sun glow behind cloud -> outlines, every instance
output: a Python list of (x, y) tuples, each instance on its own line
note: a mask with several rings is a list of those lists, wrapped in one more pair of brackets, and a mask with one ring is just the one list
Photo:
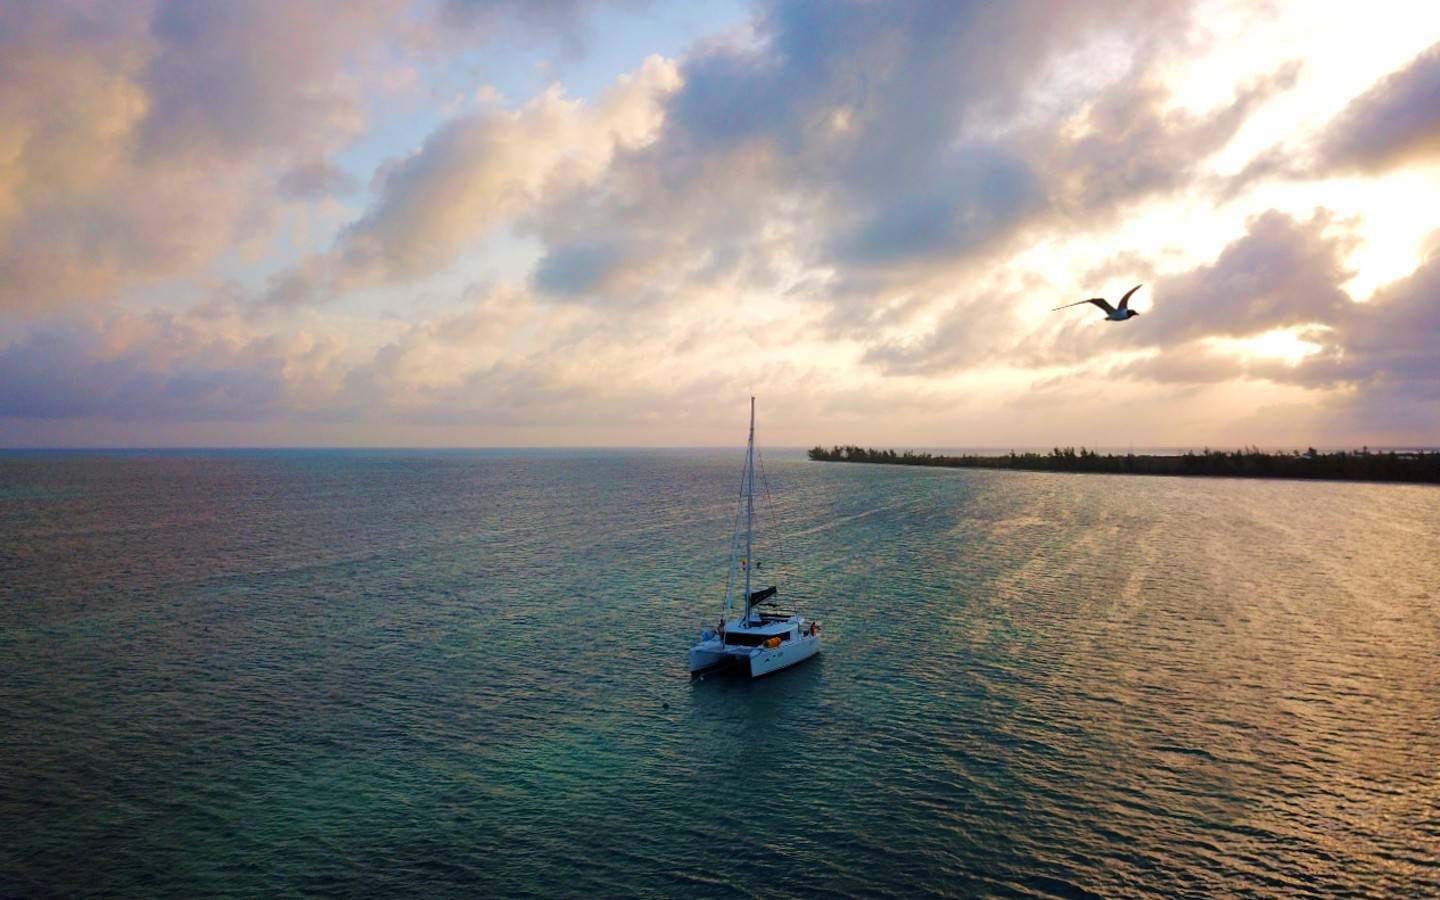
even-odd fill
[(1290, 366), (1296, 366), (1307, 357), (1320, 351), (1323, 346), (1309, 339), (1317, 336), (1310, 327), (1292, 327), (1272, 330), (1253, 337), (1240, 339), (1228, 338), (1210, 338), (1205, 342), (1212, 348), (1244, 360), (1251, 359), (1276, 360)]

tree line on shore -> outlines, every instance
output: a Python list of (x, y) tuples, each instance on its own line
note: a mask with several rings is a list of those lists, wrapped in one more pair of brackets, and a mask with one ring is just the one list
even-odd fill
[(925, 466), (1129, 474), (1388, 481), (1440, 483), (1440, 452), (1353, 451), (1263, 451), (1255, 447), (1232, 451), (1206, 449), (1174, 455), (1101, 454), (1093, 450), (1055, 447), (1048, 453), (1028, 452), (989, 456), (975, 455), (952, 456), (836, 445), (828, 450), (818, 445), (809, 451), (810, 460)]

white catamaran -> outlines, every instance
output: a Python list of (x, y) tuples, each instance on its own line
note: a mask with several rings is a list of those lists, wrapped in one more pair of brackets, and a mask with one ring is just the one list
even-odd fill
[[(821, 647), (818, 625), (797, 614), (763, 610), (759, 607), (774, 604), (778, 589), (775, 585), (752, 591), (752, 571), (760, 565), (751, 566), (755, 488), (755, 400), (751, 397), (749, 436), (745, 466), (741, 484), (740, 505), (733, 534), (724, 608), (717, 628), (704, 628), (700, 641), (689, 649), (689, 665), (692, 673), (727, 664), (743, 665), (752, 677), (764, 675), (798, 663), (818, 653)], [(737, 598), (735, 592), (743, 574), (743, 609), (732, 618)], [(743, 523), (743, 556), (741, 541)]]

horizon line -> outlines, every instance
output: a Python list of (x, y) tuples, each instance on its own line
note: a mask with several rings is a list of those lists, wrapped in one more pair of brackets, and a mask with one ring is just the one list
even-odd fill
[[(702, 444), (628, 445), (622, 444), (480, 445), (136, 445), (0, 446), (0, 453), (51, 452), (78, 452), (317, 451), (423, 452), (428, 451), (645, 450), (729, 450), (743, 447), (730, 444)], [(1314, 449), (1440, 450), (1440, 444), (1318, 444), (1311, 442), (1279, 444), (1226, 443), (1093, 445), (1050, 442), (1024, 444), (956, 444), (865, 446), (861, 449), (892, 449), (898, 447), (913, 450), (969, 450), (1004, 452), (1041, 449), (1139, 450), (1213, 450), (1254, 448), (1261, 450)], [(774, 450), (808, 450), (814, 448), (863, 446), (857, 443), (817, 445), (772, 444), (759, 446)]]

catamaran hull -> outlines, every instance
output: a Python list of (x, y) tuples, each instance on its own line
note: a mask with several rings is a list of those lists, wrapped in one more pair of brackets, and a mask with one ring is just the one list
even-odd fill
[(714, 668), (721, 665), (732, 663), (736, 659), (730, 654), (726, 654), (719, 640), (710, 640), (692, 647), (689, 652), (689, 667), (692, 674)]
[(689, 666), (692, 674), (730, 665), (741, 666), (753, 677), (759, 677), (794, 665), (817, 654), (821, 650), (820, 636), (807, 634), (793, 640), (787, 641), (775, 648), (754, 648), (725, 646), (715, 639), (704, 641), (692, 647), (689, 652)]
[(749, 669), (752, 677), (760, 677), (799, 663), (818, 653), (821, 646), (819, 634), (805, 636), (786, 642), (775, 648), (758, 650), (749, 657)]

